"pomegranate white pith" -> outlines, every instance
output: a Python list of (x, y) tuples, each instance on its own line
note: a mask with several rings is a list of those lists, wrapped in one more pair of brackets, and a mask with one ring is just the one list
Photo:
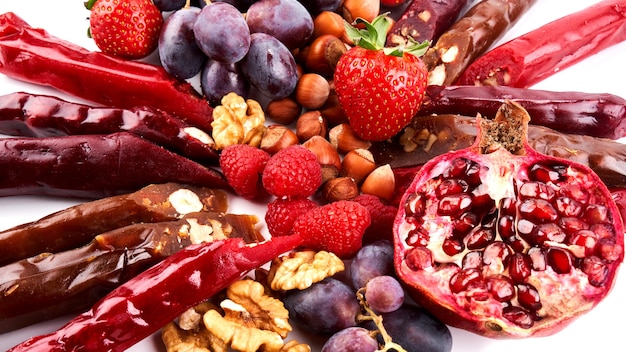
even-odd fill
[(512, 337), (545, 336), (559, 331), (575, 318), (591, 309), (609, 293), (624, 254), (624, 230), (622, 220), (607, 188), (588, 167), (537, 153), (528, 146), (525, 139), (527, 124), (530, 118), (525, 110), (514, 102), (505, 102), (494, 120), (481, 120), (477, 141), (472, 147), (437, 157), (423, 166), (402, 198), (394, 226), (395, 264), (399, 276), (407, 285), (415, 300), (449, 325), (469, 330), (488, 337)]

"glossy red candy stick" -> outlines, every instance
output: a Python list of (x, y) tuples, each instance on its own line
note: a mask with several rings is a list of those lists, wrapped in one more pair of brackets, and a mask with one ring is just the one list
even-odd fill
[(509, 41), (493, 49), (473, 62), (456, 81), (455, 85), (501, 85), (524, 88), (531, 86), (556, 73), (606, 48), (626, 40), (626, 2), (622, 0), (604, 0), (585, 9), (563, 17)]
[(12, 348), (7, 352), (23, 352), (99, 351), (121, 352), (153, 333), (188, 309), (202, 302), (242, 277), (249, 271), (257, 268), (283, 253), (289, 251), (302, 244), (302, 237), (297, 235), (278, 237), (260, 244), (246, 245), (242, 239), (234, 238), (191, 246), (169, 257), (117, 288), (94, 305), (92, 309), (78, 316), (55, 332), (32, 338)]
[(33, 28), (21, 18), (13, 13), (9, 12), (0, 15), (0, 72), (12, 78), (32, 83), (53, 87), (65, 93), (107, 106), (123, 108), (131, 108), (139, 106), (147, 106), (167, 112), (184, 120), (188, 123), (207, 131), (211, 131), (212, 108), (204, 98), (196, 92), (189, 82), (174, 79), (161, 67), (138, 61), (125, 60), (98, 52), (93, 52), (62, 39), (52, 36), (43, 29)]

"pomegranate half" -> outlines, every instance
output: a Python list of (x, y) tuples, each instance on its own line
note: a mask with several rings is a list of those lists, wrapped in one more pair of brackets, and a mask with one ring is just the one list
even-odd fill
[(574, 319), (591, 309), (606, 296), (611, 289), (624, 255), (624, 229), (622, 219), (608, 189), (591, 169), (577, 163), (540, 154), (529, 147), (525, 139), (530, 116), (519, 104), (508, 100), (502, 106), (493, 120), (479, 118), (477, 139), (471, 147), (439, 156), (426, 163), (418, 172), (402, 198), (394, 225), (395, 265), (398, 274), (415, 300), (447, 324), (493, 338), (512, 338), (550, 335), (562, 329)]

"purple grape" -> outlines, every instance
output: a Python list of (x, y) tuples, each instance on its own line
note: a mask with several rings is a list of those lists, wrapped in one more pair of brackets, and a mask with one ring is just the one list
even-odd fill
[(263, 33), (253, 33), (251, 36), (251, 45), (248, 53), (241, 62), (242, 71), (252, 85), (258, 89), (260, 93), (271, 99), (281, 99), (290, 95), (294, 90), (298, 81), (297, 67), (293, 56), (287, 47), (277, 39), (270, 35)]
[(186, 3), (186, 0), (153, 0), (153, 2), (157, 8), (161, 11), (172, 11), (182, 9)]
[[(383, 326), (394, 342), (402, 346), (409, 352), (450, 352), (452, 349), (452, 336), (448, 327), (422, 308), (417, 306), (406, 304), (391, 313), (382, 313)], [(374, 328), (373, 323), (369, 322), (364, 325), (366, 329)], [(379, 335), (379, 342), (383, 343)]]
[(382, 275), (373, 278), (368, 281), (366, 285), (365, 296), (366, 301), (372, 310), (373, 310), (377, 313), (386, 313), (394, 311), (398, 309), (403, 305), (405, 296), (403, 288), (399, 281), (394, 277), (386, 275)]
[(247, 99), (250, 91), (250, 85), (243, 75), (238, 63), (225, 63), (209, 59), (202, 70), (200, 77), (200, 83), (202, 91), (210, 105), (215, 106), (220, 104), (222, 97), (230, 92), (234, 92)]
[(387, 240), (379, 240), (363, 246), (354, 257), (350, 265), (350, 277), (353, 287), (357, 289), (364, 287), (370, 279), (378, 276), (387, 275), (394, 275), (393, 256), (393, 244)]
[(294, 290), (287, 292), (284, 301), (285, 306), (294, 322), (309, 331), (320, 334), (332, 334), (349, 327), (356, 326), (356, 318), (360, 311), (360, 306), (356, 298), (356, 295), (352, 288), (343, 282), (333, 278), (327, 278), (322, 281), (314, 284), (305, 290)]
[(339, 8), (343, 0), (300, 0), (301, 3), (308, 9), (311, 14), (315, 16), (319, 14), (320, 12), (325, 11), (336, 12)]
[(228, 63), (232, 63), (240, 61), (247, 53), (249, 49), (251, 40), (250, 35), (250, 31), (243, 15), (237, 8), (230, 4), (221, 2), (217, 2), (203, 7), (193, 27), (193, 29), (198, 45), (205, 54), (211, 59)]
[(301, 3), (296, 0), (260, 0), (251, 5), (246, 14), (246, 20), (252, 33), (266, 33), (278, 39), (290, 49), (294, 49), (303, 46), (313, 33), (313, 19), (308, 11)]
[(322, 347), (321, 352), (374, 352), (378, 350), (378, 342), (371, 336), (369, 331), (361, 327), (349, 327), (338, 332), (332, 335)]
[(200, 11), (198, 7), (189, 7), (174, 12), (165, 20), (159, 38), (158, 47), (159, 57), (161, 64), (168, 73), (180, 79), (187, 79), (192, 77), (199, 73), (206, 60), (206, 56), (200, 49), (196, 43), (194, 33), (192, 28)]

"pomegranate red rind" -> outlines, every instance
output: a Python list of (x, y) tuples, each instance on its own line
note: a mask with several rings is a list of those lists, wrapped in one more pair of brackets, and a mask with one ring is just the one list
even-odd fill
[(493, 121), (481, 120), (479, 136), (472, 147), (442, 155), (425, 164), (418, 172), (402, 198), (394, 225), (395, 266), (399, 276), (407, 286), (413, 298), (445, 323), (489, 337), (500, 338), (514, 338), (551, 335), (594, 307), (610, 292), (624, 255), (624, 228), (619, 211), (608, 190), (595, 173), (586, 166), (540, 154), (528, 147), (525, 138), (526, 128), (529, 118), (525, 110), (515, 103), (506, 102)]

